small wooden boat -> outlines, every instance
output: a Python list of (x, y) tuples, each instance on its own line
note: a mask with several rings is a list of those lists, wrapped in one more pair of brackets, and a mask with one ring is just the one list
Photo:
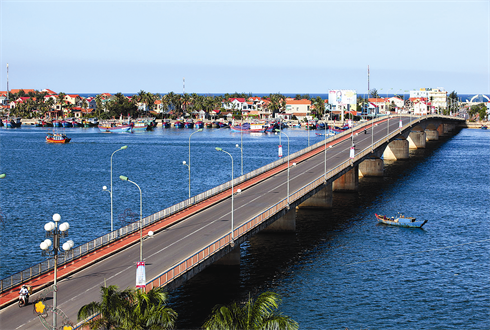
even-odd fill
[(412, 217), (406, 217), (403, 215), (399, 214), (396, 218), (394, 217), (389, 217), (382, 215), (375, 214), (375, 215), (379, 222), (390, 225), (405, 227), (416, 228), (421, 228), (427, 221), (428, 220), (421, 221), (417, 221), (416, 218)]
[(67, 138), (65, 134), (57, 133), (48, 133), (48, 135), (46, 137), (46, 142), (51, 143), (66, 143), (70, 142), (71, 138)]

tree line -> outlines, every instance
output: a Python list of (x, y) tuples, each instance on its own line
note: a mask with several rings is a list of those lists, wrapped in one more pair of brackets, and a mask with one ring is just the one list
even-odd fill
[[(162, 95), (158, 93), (155, 94), (141, 90), (140, 92), (129, 97), (119, 92), (107, 98), (103, 94), (95, 95), (96, 110), (90, 114), (85, 114), (84, 117), (94, 117), (105, 119), (122, 116), (128, 116), (135, 117), (148, 115), (148, 111), (156, 110), (156, 101), (160, 101), (160, 106), (164, 111), (160, 113), (161, 118), (168, 117), (172, 119), (198, 111), (203, 111), (209, 114), (214, 110), (223, 111), (232, 111), (235, 118), (241, 118), (241, 111), (232, 108), (229, 100), (233, 98), (243, 98), (247, 100), (253, 96), (252, 94), (238, 93), (219, 95), (200, 95), (196, 93), (186, 94), (177, 94), (172, 92)], [(44, 118), (48, 112), (53, 110), (54, 106), (58, 106), (60, 112), (78, 107), (86, 110), (89, 105), (86, 99), (78, 96), (73, 104), (68, 103), (65, 98), (67, 94), (61, 92), (54, 97), (45, 99), (47, 92), (31, 91), (27, 92), (21, 91), (10, 94), (10, 99), (15, 100), (21, 97), (30, 97), (10, 110), (10, 115), (26, 118)], [(280, 112), (285, 110), (287, 96), (279, 93), (273, 93), (260, 98), (267, 101), (264, 107), (272, 113)], [(295, 100), (306, 99), (311, 101), (313, 114), (320, 115), (325, 114), (325, 101), (321, 97), (311, 98), (308, 93), (303, 95), (297, 94)], [(222, 106), (228, 104), (227, 108)]]

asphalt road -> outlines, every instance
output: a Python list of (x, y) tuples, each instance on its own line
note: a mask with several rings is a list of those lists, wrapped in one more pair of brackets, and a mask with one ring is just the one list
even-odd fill
[[(227, 198), (211, 207), (156, 234), (151, 238), (145, 238), (143, 245), (143, 254), (146, 265), (146, 279), (150, 280), (230, 231), (231, 225), (231, 199)], [(120, 288), (134, 287), (136, 266), (139, 256), (139, 244), (137, 244), (58, 282), (58, 306), (66, 315), (69, 320), (76, 324), (76, 315), (81, 306), (100, 299), (100, 287), (105, 285), (116, 285)], [(287, 171), (283, 171), (254, 186), (244, 190), (234, 198), (234, 225), (238, 226), (287, 196)], [(33, 312), (33, 306), (31, 302), (28, 306), (20, 308), (15, 304), (0, 310), (0, 328), (4, 330), (17, 329), (43, 329), (41, 322)], [(293, 192), (324, 173), (324, 152), (317, 155), (290, 168), (290, 192)], [(349, 150), (351, 142), (350, 137), (328, 149), (327, 168), (331, 169), (349, 159)], [(356, 148), (356, 153), (370, 145), (373, 138), (375, 142), (387, 134), (387, 121), (375, 126), (373, 137), (371, 129), (367, 129), (367, 134), (361, 133), (353, 136)], [(399, 119), (390, 119), (389, 124), (390, 132), (398, 128)], [(29, 301), (35, 301), (40, 294), (35, 292)], [(403, 117), (403, 124), (409, 123), (409, 117)], [(51, 304), (51, 292), (45, 302)], [(51, 322), (49, 316), (47, 321)]]

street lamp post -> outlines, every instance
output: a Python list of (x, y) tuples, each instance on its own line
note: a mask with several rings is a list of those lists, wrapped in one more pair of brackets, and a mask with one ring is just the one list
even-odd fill
[(234, 188), (233, 183), (234, 179), (233, 160), (233, 158), (231, 154), (226, 151), (225, 152), (222, 148), (216, 147), (215, 150), (223, 152), (227, 154), (231, 157), (231, 162), (232, 166), (231, 175), (232, 179), (231, 180), (231, 239), (230, 244), (233, 248), (234, 244)]
[[(58, 222), (61, 220), (61, 216), (58, 214), (53, 214), (53, 222), (46, 223), (44, 227), (46, 234), (47, 239), (43, 241), (40, 245), (41, 251), (42, 249), (44, 255), (52, 254), (54, 257), (54, 271), (53, 294), (53, 330), (57, 329), (57, 270), (58, 256), (61, 248), (66, 252), (70, 250), (74, 246), (74, 242), (70, 240), (66, 242), (60, 248), (60, 237), (68, 236), (68, 232), (69, 226), (68, 222), (64, 222), (58, 226)], [(54, 241), (52, 241), (47, 237), (52, 237)], [(51, 252), (48, 250), (52, 246)]]
[[(111, 234), (114, 229), (113, 228), (113, 177), (112, 179), (113, 173), (113, 155), (118, 151), (127, 149), (127, 145), (123, 146), (112, 153), (110, 161), (111, 171), (110, 175), (111, 183), (111, 187), (109, 191), (111, 200)], [(107, 191), (107, 186), (104, 190), (104, 187), (103, 190)]]
[(290, 151), (289, 147), (290, 145), (289, 141), (289, 137), (287, 134), (280, 130), (276, 129), (276, 132), (280, 132), (278, 133), (283, 134), (287, 137), (288, 143), (288, 156), (287, 175), (287, 207), (289, 210), (289, 205), (290, 205), (289, 201), (290, 195), (289, 185), (290, 171)]
[(7, 176), (5, 175), (7, 174), (3, 173), (1, 174), (0, 175), (0, 179), (3, 179)]
[(242, 141), (241, 147), (237, 144), (236, 143), (236, 148), (239, 148), (241, 151), (241, 174), (243, 177), (243, 143)]
[(324, 169), (325, 177), (324, 175), (325, 184), (327, 181), (327, 153), (328, 149), (331, 149), (332, 147), (332, 145), (328, 146), (328, 147), (327, 149), (326, 140), (325, 142), (325, 150)]
[(138, 184), (128, 179), (128, 177), (121, 175), (119, 178), (123, 181), (127, 181), (132, 183), (138, 187), (140, 194), (140, 219), (139, 223), (140, 231), (139, 229), (140, 235), (140, 262), (144, 261), (143, 260), (143, 253), (142, 246), (143, 248), (142, 239), (142, 229), (143, 225), (142, 220), (142, 193), (141, 189)]
[(191, 162), (191, 138), (193, 134), (200, 132), (201, 132), (204, 130), (201, 128), (199, 129), (191, 134), (190, 133), (189, 140), (189, 150), (188, 159), (188, 163), (187, 165), (185, 161), (183, 161), (183, 165), (184, 165), (188, 167), (189, 177), (189, 198), (191, 198), (191, 166), (190, 168)]

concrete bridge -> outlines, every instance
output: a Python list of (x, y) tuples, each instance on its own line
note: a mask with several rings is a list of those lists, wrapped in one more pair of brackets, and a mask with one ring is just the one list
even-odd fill
[[(190, 199), (143, 219), (142, 233), (144, 240), (140, 240), (139, 221), (74, 249), (72, 253), (64, 258), (58, 268), (58, 283), (57, 287), (59, 322), (76, 323), (76, 314), (82, 305), (99, 300), (101, 286), (114, 284), (121, 288), (134, 287), (136, 268), (141, 246), (146, 267), (146, 290), (159, 286), (174, 288), (212, 264), (237, 265), (240, 261), (239, 245), (260, 231), (294, 231), (296, 208), (332, 208), (332, 191), (357, 191), (360, 176), (383, 176), (383, 159), (401, 160), (409, 159), (409, 148), (425, 148), (426, 142), (455, 133), (464, 120), (446, 116), (428, 116), (424, 117), (392, 116), (369, 121), (259, 169)], [(40, 318), (29, 308), (19, 309), (14, 303), (21, 282), (31, 285), (35, 291), (30, 300), (44, 299), (49, 306), (52, 293), (53, 272), (51, 263), (36, 266), (2, 281), (0, 301), (0, 329), (40, 329)], [(147, 236), (149, 231), (155, 232), (152, 237)]]

